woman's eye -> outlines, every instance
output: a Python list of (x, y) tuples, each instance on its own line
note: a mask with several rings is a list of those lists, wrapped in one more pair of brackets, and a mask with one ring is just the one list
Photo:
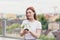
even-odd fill
[(30, 13), (32, 12), (28, 12), (26, 13)]
[(31, 13), (30, 11), (29, 13)]

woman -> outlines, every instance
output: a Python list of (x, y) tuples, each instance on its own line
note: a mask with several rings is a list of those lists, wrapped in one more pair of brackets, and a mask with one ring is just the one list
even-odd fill
[(40, 37), (42, 27), (40, 22), (38, 20), (37, 22), (36, 13), (33, 7), (28, 7), (26, 10), (26, 16), (27, 20), (24, 20), (22, 24), (22, 25), (26, 25), (24, 26), (24, 30), (21, 30), (20, 36), (24, 36), (24, 40), (35, 40)]

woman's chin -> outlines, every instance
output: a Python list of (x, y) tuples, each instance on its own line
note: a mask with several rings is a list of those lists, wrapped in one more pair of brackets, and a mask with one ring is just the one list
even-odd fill
[(30, 20), (32, 18), (29, 17), (28, 19)]

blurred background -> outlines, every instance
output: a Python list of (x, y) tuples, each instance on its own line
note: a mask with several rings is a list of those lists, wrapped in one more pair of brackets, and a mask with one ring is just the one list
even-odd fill
[[(38, 39), (47, 40), (57, 40), (55, 39), (59, 40), (60, 34), (59, 36), (60, 30), (60, 0), (0, 0), (0, 36), (3, 37), (17, 38), (23, 38), (21, 37), (20, 37), (19, 33), (20, 33), (22, 21), (26, 19), (25, 12), (27, 7), (32, 6), (34, 7), (37, 14), (37, 18), (42, 24), (42, 33), (40, 34), (42, 34), (40, 38)], [(59, 33), (58, 34), (58, 32), (59, 32)]]

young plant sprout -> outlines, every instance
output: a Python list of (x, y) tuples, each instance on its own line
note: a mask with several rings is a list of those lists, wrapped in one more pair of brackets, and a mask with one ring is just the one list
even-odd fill
[[(29, 27), (31, 26), (29, 24), (21, 25), (21, 28), (24, 28), (24, 30), (26, 30), (29, 31)], [(25, 27), (25, 28), (24, 28)]]

